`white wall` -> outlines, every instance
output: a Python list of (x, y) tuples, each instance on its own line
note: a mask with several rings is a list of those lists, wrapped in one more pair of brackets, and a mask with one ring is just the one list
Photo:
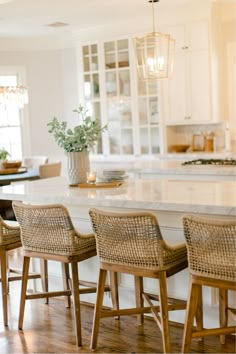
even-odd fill
[(64, 49), (66, 50), (42, 51), (10, 52), (1, 52), (0, 59), (0, 65), (21, 65), (25, 67), (26, 75), (26, 81), (29, 92), (29, 104), (24, 108), (28, 111), (30, 126), (30, 137), (31, 151), (32, 155), (48, 155), (53, 160), (63, 156), (63, 151), (58, 148), (52, 137), (48, 132), (47, 123), (55, 116), (62, 120), (71, 120), (75, 115), (71, 111), (78, 106), (78, 93), (76, 55), (76, 49)]

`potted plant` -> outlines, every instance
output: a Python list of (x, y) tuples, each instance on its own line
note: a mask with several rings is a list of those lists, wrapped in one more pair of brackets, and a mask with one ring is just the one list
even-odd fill
[(9, 152), (4, 148), (1, 148), (0, 151), (0, 169), (4, 168), (3, 163), (8, 158), (6, 157), (10, 156)]
[(94, 119), (90, 116), (89, 116), (87, 111), (84, 107), (80, 105), (78, 109), (73, 110), (73, 112), (77, 113), (81, 121), (81, 124), (77, 125), (73, 128), (67, 128), (67, 122), (63, 121), (61, 122), (55, 117), (47, 124), (49, 128), (49, 133), (53, 134), (55, 140), (59, 146), (63, 148), (68, 158), (68, 171), (69, 183), (72, 185), (86, 182), (86, 172), (90, 171), (89, 158), (89, 153), (94, 145), (96, 144), (98, 139), (100, 135), (106, 128), (106, 126), (102, 127), (98, 119)]
[(6, 160), (7, 157), (11, 155), (9, 153), (5, 148), (1, 148), (0, 151), (0, 160)]

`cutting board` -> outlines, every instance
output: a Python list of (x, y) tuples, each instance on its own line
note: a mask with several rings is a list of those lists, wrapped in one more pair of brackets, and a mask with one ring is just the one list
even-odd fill
[(111, 182), (106, 182), (88, 183), (83, 183), (75, 185), (70, 185), (70, 187), (88, 188), (115, 188), (120, 186), (124, 183), (121, 181), (109, 181)]

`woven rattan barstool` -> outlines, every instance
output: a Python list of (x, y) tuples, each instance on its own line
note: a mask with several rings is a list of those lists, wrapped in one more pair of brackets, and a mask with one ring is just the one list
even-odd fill
[[(21, 280), (22, 278), (21, 271), (17, 269), (12, 268), (8, 268), (8, 251), (21, 247), (20, 230), (19, 226), (17, 222), (13, 221), (3, 220), (0, 216), (0, 250), (1, 272), (2, 295), (3, 315), (4, 325), (7, 326), (8, 324), (8, 296), (9, 282), (14, 281)], [(41, 274), (32, 274), (32, 272), (29, 277), (31, 279), (41, 278)]]
[[(228, 326), (228, 314), (235, 314), (233, 309), (228, 308), (227, 299), (228, 289), (236, 290), (236, 221), (228, 220), (218, 220), (198, 217), (190, 215), (185, 215), (183, 219), (184, 232), (187, 244), (190, 278), (190, 285), (183, 340), (182, 352), (187, 353), (190, 347), (192, 338), (197, 338), (212, 335), (221, 335), (221, 342), (224, 343), (226, 334), (235, 332), (235, 326)], [(201, 295), (202, 291), (202, 286), (208, 286), (215, 287), (220, 289), (219, 304), (220, 324), (220, 328), (215, 328), (209, 329), (199, 328), (193, 329), (193, 321), (196, 311), (202, 312), (198, 305), (202, 303)]]
[[(20, 202), (13, 202), (13, 208), (21, 229), (21, 236), (24, 255), (23, 268), (23, 277), (21, 293), (19, 321), (19, 329), (23, 328), (23, 321), (25, 304), (25, 300), (61, 296), (66, 296), (73, 295), (76, 339), (76, 345), (82, 345), (80, 310), (80, 294), (96, 292), (96, 288), (93, 283), (79, 281), (78, 272), (78, 263), (96, 255), (96, 246), (95, 239), (93, 234), (85, 235), (80, 234), (74, 227), (67, 209), (61, 205), (27, 205)], [(61, 291), (50, 291), (42, 293), (26, 294), (28, 275), (28, 271), (31, 258), (37, 258), (54, 261), (58, 261), (67, 265), (71, 264), (72, 272), (72, 290), (70, 290), (68, 281), (66, 281), (66, 288)], [(87, 288), (78, 289), (81, 283)], [(67, 274), (66, 279), (69, 279)]]
[[(54, 297), (59, 296), (66, 296), (68, 306), (70, 306), (69, 296), (73, 294), (76, 338), (76, 345), (82, 346), (80, 307), (80, 294), (95, 293), (97, 289), (97, 284), (84, 280), (79, 280), (78, 271), (78, 263), (97, 255), (94, 233), (85, 235), (79, 233), (74, 227), (68, 211), (62, 204), (44, 205), (30, 205), (19, 202), (13, 202), (13, 208), (21, 230), (21, 238), (24, 255), (23, 270), (23, 277), (21, 295), (19, 321), (19, 329), (23, 328), (23, 321), (25, 304), (25, 300)], [(58, 261), (62, 263), (63, 275), (64, 290), (60, 291), (49, 291), (27, 295), (26, 291), (30, 258), (37, 258), (44, 260)], [(111, 292), (113, 306), (114, 310), (119, 308), (118, 300), (117, 277), (114, 272), (110, 272), (110, 285), (106, 285), (105, 290)], [(72, 276), (72, 280), (70, 283), (69, 271), (69, 264), (71, 264)], [(72, 282), (72, 291), (69, 287)]]
[[(186, 247), (184, 244), (173, 247), (168, 246), (163, 239), (160, 230), (157, 219), (153, 214), (147, 212), (127, 213), (113, 213), (102, 211), (95, 209), (90, 209), (89, 213), (91, 218), (96, 240), (98, 256), (100, 261), (100, 269), (96, 305), (94, 315), (93, 328), (91, 342), (91, 349), (94, 350), (97, 345), (100, 319), (106, 317), (138, 314), (139, 322), (143, 323), (143, 313), (152, 313), (162, 333), (164, 352), (170, 352), (170, 340), (168, 320), (168, 310), (182, 310), (186, 308), (186, 302), (172, 299), (171, 305), (168, 304), (166, 278), (186, 268), (187, 268), (187, 254)], [(124, 309), (109, 311), (102, 308), (106, 274), (108, 270), (135, 275), (136, 295), (136, 308)], [(156, 295), (145, 293), (143, 287), (143, 277), (146, 277), (159, 279), (159, 297)], [(158, 300), (161, 304), (158, 306), (154, 306), (151, 300)], [(144, 301), (147, 301), (148, 305), (144, 307)]]

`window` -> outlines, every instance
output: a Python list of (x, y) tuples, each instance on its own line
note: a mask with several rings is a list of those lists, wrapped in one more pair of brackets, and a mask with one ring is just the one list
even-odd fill
[[(10, 159), (15, 160), (22, 160), (22, 134), (21, 117), (20, 110), (18, 106), (14, 104), (0, 104), (0, 148), (4, 148), (8, 151), (10, 155)], [(0, 75), (0, 86), (17, 86), (17, 75)]]

